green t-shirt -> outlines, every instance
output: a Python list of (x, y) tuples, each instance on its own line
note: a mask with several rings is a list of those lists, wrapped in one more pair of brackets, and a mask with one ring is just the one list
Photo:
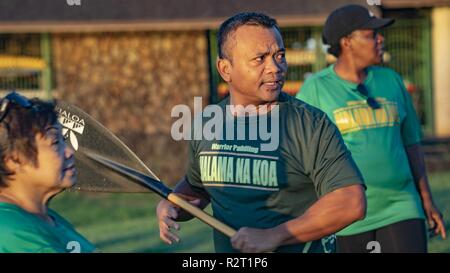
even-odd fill
[[(214, 216), (237, 230), (242, 227), (263, 228), (271, 228), (302, 215), (320, 197), (336, 189), (353, 184), (363, 184), (362, 177), (345, 146), (335, 125), (327, 118), (326, 114), (282, 92), (279, 97), (278, 119), (273, 111), (268, 114), (250, 118), (234, 118), (226, 108), (229, 103), (229, 98), (221, 102), (219, 106), (225, 119), (215, 130), (221, 130), (223, 136), (234, 134), (235, 140), (228, 138), (221, 140), (191, 140), (189, 147), (189, 162), (187, 176), (189, 182), (196, 190), (206, 190), (210, 197)], [(322, 239), (304, 244), (281, 246), (276, 250), (282, 252), (333, 252), (335, 245), (334, 235)], [(215, 252), (234, 252), (228, 237), (214, 230)], [(252, 137), (251, 133), (266, 131), (274, 133), (272, 138), (264, 137), (260, 134)], [(274, 149), (264, 148), (263, 144), (275, 143), (278, 136), (278, 145), (273, 145)], [(258, 124), (263, 124), (259, 118), (267, 117), (267, 126)], [(244, 132), (245, 140), (237, 140), (238, 134)], [(200, 130), (195, 130), (194, 134), (198, 139)], [(204, 125), (207, 126), (208, 118), (203, 118)]]
[(382, 227), (403, 220), (424, 217), (422, 208), (409, 165), (405, 147), (420, 142), (420, 127), (410, 97), (403, 84), (401, 77), (391, 69), (374, 66), (367, 68), (367, 77), (363, 83), (369, 91), (369, 95), (377, 100), (382, 107), (376, 110), (372, 109), (366, 102), (366, 98), (356, 91), (357, 84), (342, 79), (334, 72), (334, 64), (307, 79), (298, 94), (297, 98), (326, 112), (329, 117), (338, 127), (349, 150), (362, 173), (367, 186), (366, 196), (368, 200), (367, 213), (365, 219), (357, 222), (338, 233), (338, 235), (353, 235)]
[(48, 211), (49, 215), (54, 220), (55, 226), (13, 204), (0, 202), (0, 253), (85, 253), (94, 251), (95, 247), (81, 235), (75, 231), (71, 225), (55, 212), (51, 210)]

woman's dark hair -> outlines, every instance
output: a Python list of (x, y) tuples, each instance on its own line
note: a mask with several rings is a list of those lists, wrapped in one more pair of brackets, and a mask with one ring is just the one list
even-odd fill
[(37, 150), (35, 137), (39, 133), (45, 135), (48, 126), (56, 123), (57, 117), (55, 110), (55, 101), (48, 102), (36, 98), (29, 100), (31, 107), (24, 107), (13, 101), (8, 102), (2, 111), (7, 111), (2, 113), (2, 118), (0, 122), (0, 187), (6, 186), (6, 178), (14, 174), (6, 165), (6, 160), (14, 153), (18, 154), (36, 166), (37, 166)]

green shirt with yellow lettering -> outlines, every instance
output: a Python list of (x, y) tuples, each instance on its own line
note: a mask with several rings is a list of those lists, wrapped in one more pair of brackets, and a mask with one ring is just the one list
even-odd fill
[[(261, 228), (271, 228), (300, 216), (322, 196), (339, 188), (355, 184), (363, 184), (362, 178), (336, 127), (323, 112), (308, 105), (282, 92), (278, 99), (278, 106), (267, 114), (248, 117), (234, 117), (227, 108), (229, 97), (214, 107), (222, 111), (213, 117), (222, 116), (215, 123), (213, 118), (201, 117), (205, 130), (194, 128), (193, 139), (189, 146), (189, 160), (187, 179), (194, 189), (209, 193), (214, 216), (237, 230), (242, 227)], [(275, 251), (284, 252), (335, 252), (335, 235), (303, 244), (281, 246)], [(229, 238), (217, 231), (214, 231), (215, 252), (234, 252)], [(210, 130), (214, 136), (204, 133)]]
[(28, 212), (13, 204), (0, 202), (0, 253), (81, 253), (92, 252), (96, 249), (90, 242), (77, 232), (74, 229), (70, 224), (55, 212), (49, 209), (48, 214), (53, 220), (54, 224), (49, 223), (35, 215)]
[(334, 72), (334, 64), (330, 66), (307, 79), (298, 94), (297, 98), (326, 112), (329, 117), (338, 127), (346, 144), (363, 175), (367, 188), (367, 213), (365, 219), (355, 223), (338, 233), (338, 235), (352, 235), (376, 229), (399, 221), (416, 218), (424, 218), (423, 212), (419, 196), (414, 183), (407, 156), (405, 146), (419, 143), (421, 138), (419, 125), (411, 99), (405, 88), (400, 75), (388, 68), (374, 66), (367, 68), (367, 76), (363, 83), (369, 92), (369, 96), (375, 98), (382, 108), (373, 110), (366, 101), (367, 97), (357, 92), (357, 84), (342, 79)]

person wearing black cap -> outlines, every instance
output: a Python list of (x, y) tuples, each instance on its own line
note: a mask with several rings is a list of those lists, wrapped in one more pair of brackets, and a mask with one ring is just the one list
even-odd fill
[(323, 43), (330, 45), (328, 52), (337, 57), (337, 62), (307, 79), (298, 94), (298, 98), (326, 112), (339, 129), (349, 150), (362, 173), (367, 186), (366, 194), (368, 202), (366, 218), (357, 222), (338, 232), (338, 252), (427, 252), (427, 244), (425, 220), (427, 218), (431, 230), (445, 238), (446, 234), (441, 212), (434, 203), (428, 183), (420, 144), (421, 138), (420, 127), (410, 97), (405, 88), (401, 76), (389, 68), (375, 66), (382, 62), (384, 37), (377, 31), (394, 23), (394, 19), (380, 19), (372, 15), (365, 7), (357, 5), (347, 5), (333, 11), (327, 18), (323, 31)]

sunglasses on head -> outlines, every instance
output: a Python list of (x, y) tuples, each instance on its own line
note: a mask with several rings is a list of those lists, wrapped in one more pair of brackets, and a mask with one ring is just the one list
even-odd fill
[(1, 123), (6, 116), (10, 107), (11, 103), (13, 103), (20, 106), (24, 108), (31, 108), (33, 107), (33, 103), (27, 98), (21, 95), (14, 91), (4, 97), (0, 102), (0, 121)]
[(358, 84), (357, 89), (358, 92), (367, 98), (366, 101), (369, 106), (373, 109), (380, 109), (381, 107), (377, 101), (373, 98), (369, 96), (369, 93), (366, 87), (362, 84)]

